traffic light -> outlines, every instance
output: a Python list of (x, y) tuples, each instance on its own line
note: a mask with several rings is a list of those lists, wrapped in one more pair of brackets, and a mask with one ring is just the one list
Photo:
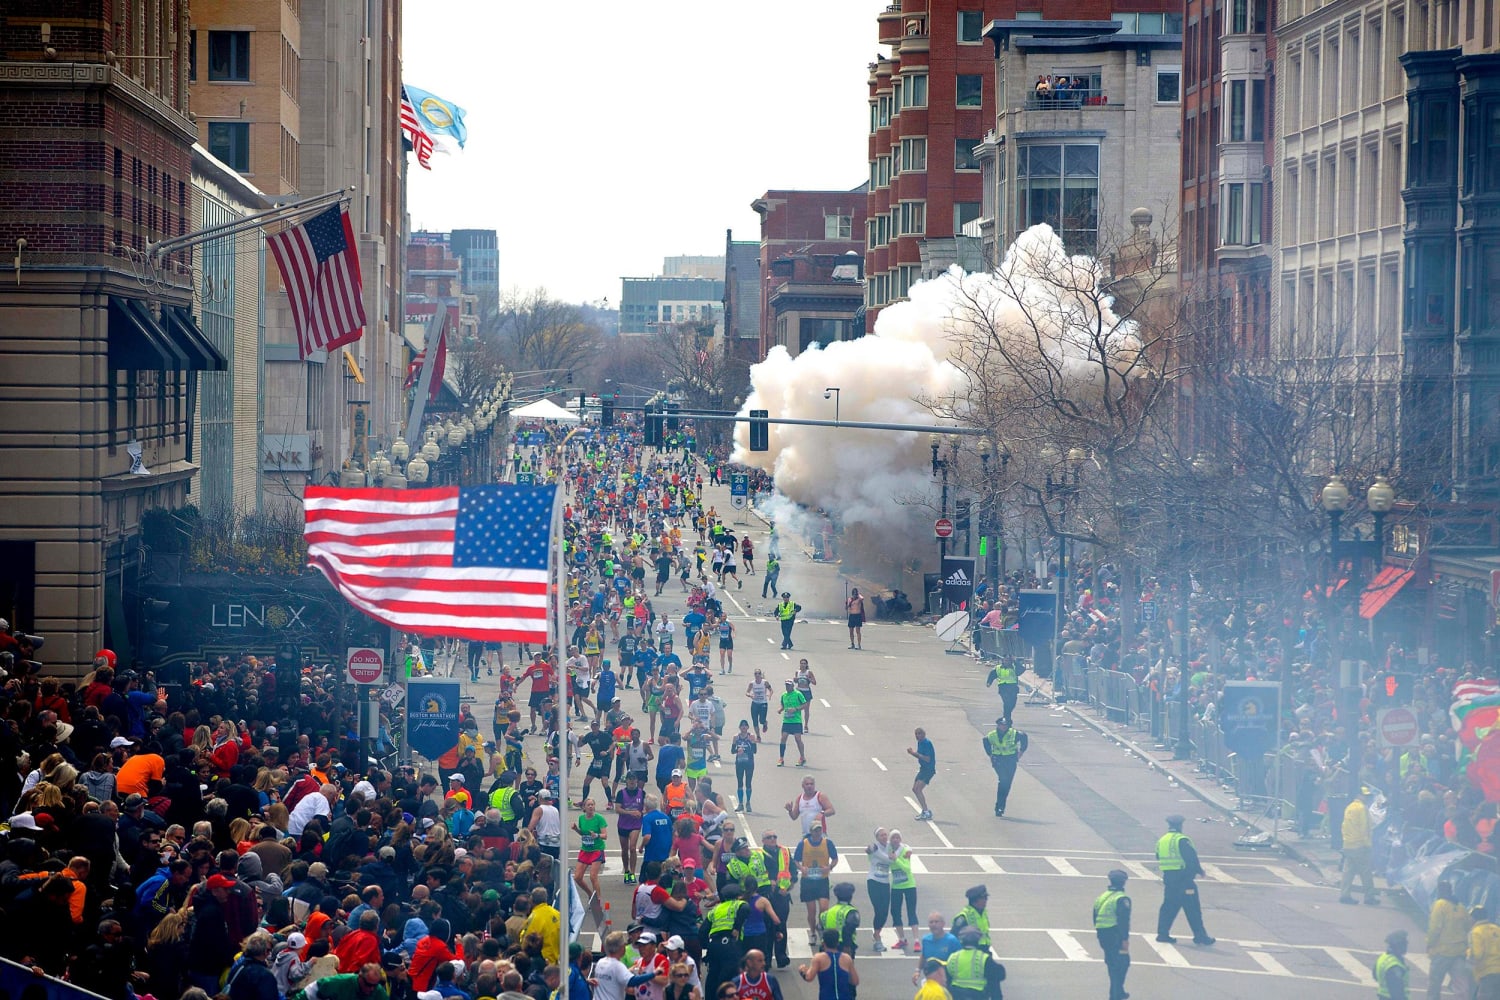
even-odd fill
[(966, 535), (970, 528), (972, 502), (967, 499), (958, 499), (955, 504), (955, 530), (957, 534)]
[(613, 397), (605, 397), (601, 396), (601, 427), (608, 427), (613, 426), (614, 420), (614, 401)]
[(763, 452), (769, 450), (768, 440), (769, 428), (768, 416), (770, 411), (763, 409), (750, 410), (749, 433), (751, 452)]
[(663, 442), (663, 417), (651, 405), (644, 408), (645, 445), (649, 447), (660, 447)]
[(579, 417), (583, 416), (587, 406), (587, 392), (580, 392), (579, 399)]
[(141, 631), (141, 641), (139, 645), (141, 660), (146, 668), (156, 667), (169, 652), (166, 642), (166, 638), (171, 629), (171, 623), (167, 616), (171, 606), (169, 601), (146, 597), (140, 601)]
[(574, 381), (574, 374), (571, 370), (566, 372), (566, 384), (572, 385)]
[(679, 428), (680, 421), (678, 415), (680, 411), (680, 404), (673, 402), (669, 402), (665, 404), (666, 411), (665, 426), (666, 431), (676, 432)]
[(1409, 705), (1414, 695), (1414, 679), (1411, 674), (1399, 672), (1389, 672), (1380, 678), (1376, 691), (1376, 700), (1391, 705)]

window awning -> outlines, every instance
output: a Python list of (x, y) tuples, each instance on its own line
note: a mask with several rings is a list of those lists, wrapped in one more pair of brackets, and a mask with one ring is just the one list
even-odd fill
[(227, 371), (229, 366), (226, 358), (201, 329), (189, 310), (180, 307), (164, 306), (162, 310), (164, 324), (179, 346), (187, 353), (194, 363), (190, 366), (191, 370), (212, 371)]
[(361, 385), (365, 384), (365, 379), (360, 368), (352, 354), (348, 348), (344, 348), (342, 352), (346, 365), (347, 377), (352, 378), (354, 382)]
[(201, 331), (188, 310), (170, 306), (163, 307), (161, 321), (156, 320), (142, 300), (111, 296), (109, 302), (108, 352), (111, 368), (130, 370), (187, 371), (225, 371), (229, 367), (226, 358)]
[(1361, 594), (1359, 612), (1362, 618), (1371, 619), (1382, 610), (1395, 595), (1412, 579), (1415, 571), (1397, 566), (1387, 566), (1382, 568)]

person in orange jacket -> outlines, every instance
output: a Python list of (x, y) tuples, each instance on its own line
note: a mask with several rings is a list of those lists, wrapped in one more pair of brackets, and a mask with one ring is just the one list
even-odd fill
[(450, 923), (446, 919), (438, 918), (431, 923), (428, 935), (417, 942), (408, 971), (414, 993), (421, 993), (430, 989), (438, 966), (446, 962), (450, 962), (460, 957), (450, 946), (453, 934)]

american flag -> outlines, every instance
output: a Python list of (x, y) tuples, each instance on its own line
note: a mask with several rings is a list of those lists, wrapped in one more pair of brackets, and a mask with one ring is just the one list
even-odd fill
[(266, 239), (281, 275), (288, 296), (300, 354), (304, 360), (317, 351), (327, 351), (359, 340), (366, 318), (359, 262), (350, 217), (336, 204), (304, 222)]
[(1458, 681), (1454, 686), (1452, 693), (1453, 700), (1459, 702), (1500, 695), (1500, 684), (1493, 680), (1484, 679)]
[(400, 126), (404, 135), (411, 143), (419, 164), (426, 169), (431, 170), (430, 160), (433, 149), (433, 140), (423, 128), (403, 87), (400, 109)]
[(308, 558), (355, 608), (394, 628), (421, 635), (452, 636), (487, 642), (547, 643), (552, 523), (557, 487), (487, 486), (414, 490), (343, 489), (307, 486), (304, 498)]

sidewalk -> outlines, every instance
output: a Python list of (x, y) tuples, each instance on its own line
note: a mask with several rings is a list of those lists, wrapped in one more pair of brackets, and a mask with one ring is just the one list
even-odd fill
[[(1157, 746), (1150, 734), (1132, 729), (1129, 725), (1098, 718), (1087, 704), (1076, 702), (1064, 702), (1059, 707), (1093, 730), (1106, 736), (1173, 780), (1188, 793), (1224, 815), (1246, 835), (1265, 834), (1269, 838), (1275, 825), (1271, 819), (1262, 816), (1260, 809), (1241, 809), (1237, 795), (1210, 775), (1199, 772), (1196, 761), (1175, 759), (1171, 748)], [(1336, 884), (1339, 877), (1342, 858), (1326, 838), (1299, 836), (1291, 823), (1282, 822), (1276, 832), (1277, 844), (1286, 856), (1307, 866), (1326, 882)], [(1028, 694), (1038, 690), (1052, 700), (1051, 679), (1041, 679), (1029, 670), (1021, 680)], [(1263, 847), (1246, 849), (1245, 855), (1274, 854), (1278, 847), (1268, 844)]]

